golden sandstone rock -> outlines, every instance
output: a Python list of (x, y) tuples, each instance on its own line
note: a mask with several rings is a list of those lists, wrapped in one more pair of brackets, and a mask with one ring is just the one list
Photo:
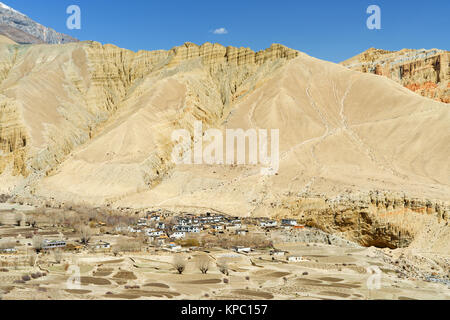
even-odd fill
[[(450, 184), (449, 178), (450, 112), (447, 105), (424, 98), (385, 78), (349, 70), (345, 67), (319, 60), (278, 44), (259, 52), (207, 43), (201, 46), (190, 43), (169, 50), (135, 52), (94, 42), (82, 42), (62, 45), (41, 45), (23, 46), (0, 42), (0, 193), (8, 193), (25, 202), (59, 204), (73, 202), (144, 210), (148, 208), (168, 208), (175, 211), (200, 211), (215, 210), (232, 215), (249, 216), (295, 217), (305, 223), (368, 244), (391, 243), (394, 247), (409, 244), (440, 250), (447, 247), (423, 240), (421, 225), (441, 231), (440, 239), (450, 239), (448, 223)], [(202, 121), (204, 129), (280, 129), (280, 167), (277, 175), (263, 177), (257, 165), (176, 165), (170, 160), (174, 143), (170, 138), (174, 130), (185, 129), (192, 132), (195, 121)]]
[(385, 76), (403, 85), (409, 89), (423, 96), (446, 103), (450, 103), (450, 52), (436, 49), (426, 50), (417, 50), (405, 49), (395, 52), (371, 48), (365, 52), (342, 63), (342, 65), (346, 66), (353, 70), (364, 72), (372, 73)]

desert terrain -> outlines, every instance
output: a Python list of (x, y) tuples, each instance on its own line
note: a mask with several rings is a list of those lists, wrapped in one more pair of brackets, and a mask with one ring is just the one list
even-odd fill
[[(260, 52), (210, 43), (199, 45), (189, 42), (169, 50), (135, 52), (109, 44), (87, 41), (59, 44), (61, 35), (55, 35), (57, 44), (35, 43), (27, 46), (0, 35), (0, 296), (5, 299), (449, 299), (450, 263), (450, 111), (448, 101), (448, 50), (390, 52), (372, 49), (339, 65), (320, 60), (277, 43)], [(194, 132), (194, 123), (201, 122), (203, 129), (279, 130), (279, 167), (274, 174), (264, 176), (262, 164), (175, 164), (171, 157), (175, 142), (170, 138), (175, 130)], [(373, 288), (373, 276), (378, 276), (380, 287)]]
[[(224, 226), (224, 231), (215, 233), (213, 225), (207, 226), (199, 233), (191, 233), (185, 238), (177, 240), (161, 237), (155, 238), (137, 231), (153, 230), (144, 225), (160, 215), (155, 213), (135, 221), (128, 219), (135, 214), (122, 216), (132, 228), (125, 232), (111, 226), (118, 222), (99, 222), (107, 216), (91, 213), (57, 211), (53, 209), (37, 210), (31, 207), (3, 204), (0, 231), (2, 250), (0, 254), (0, 297), (5, 300), (36, 299), (40, 300), (145, 299), (233, 300), (352, 299), (359, 300), (382, 299), (404, 300), (421, 299), (450, 299), (450, 280), (449, 255), (408, 248), (384, 248), (366, 247), (314, 228), (280, 225), (262, 228), (261, 224), (276, 221), (258, 220), (225, 219), (214, 226)], [(63, 247), (37, 250), (37, 239), (65, 240)], [(86, 243), (79, 242), (86, 236), (78, 224), (89, 216), (90, 235)], [(170, 225), (175, 215), (167, 212), (167, 219), (158, 220)], [(247, 229), (246, 235), (235, 236), (235, 231)], [(240, 252), (230, 244), (243, 244)], [(202, 218), (223, 219), (216, 214)], [(179, 224), (184, 216), (175, 216)], [(98, 249), (99, 243), (109, 245)], [(14, 215), (7, 213), (14, 207)], [(234, 224), (238, 224), (239, 229), (233, 229)], [(15, 248), (8, 252), (4, 248)]]
[[(354, 299), (358, 300), (377, 299), (409, 300), (416, 299), (450, 299), (450, 288), (444, 284), (401, 278), (394, 269), (394, 265), (383, 260), (383, 252), (364, 248), (352, 249), (321, 245), (287, 245), (279, 244), (278, 247), (293, 250), (304, 255), (309, 261), (294, 263), (288, 263), (284, 261), (271, 261), (269, 253), (259, 252), (249, 255), (234, 254), (229, 251), (217, 249), (208, 251), (208, 256), (213, 260), (219, 259), (225, 256), (230, 262), (230, 275), (225, 277), (215, 266), (205, 276), (195, 266), (195, 262), (188, 264), (185, 274), (179, 275), (172, 265), (173, 254), (129, 254), (118, 257), (104, 255), (84, 254), (76, 259), (81, 271), (81, 288), (70, 289), (66, 284), (70, 274), (64, 270), (64, 264), (60, 265), (55, 264), (47, 269), (38, 271), (30, 268), (24, 268), (2, 274), (2, 299), (37, 299), (41, 300), (78, 299), (186, 299), (194, 300), (208, 299), (253, 299), (257, 300), (272, 299)], [(377, 265), (382, 271), (381, 290), (369, 290), (366, 284), (370, 275), (366, 271), (366, 266)], [(34, 274), (40, 272), (47, 275), (22, 283), (13, 282), (22, 279), (24, 273)], [(185, 255), (193, 261), (199, 253), (191, 252)]]
[[(42, 207), (64, 208), (73, 203), (95, 207), (102, 206), (123, 210), (130, 208), (137, 210), (167, 209), (177, 213), (210, 210), (241, 217), (294, 218), (303, 224), (345, 237), (360, 244), (394, 248), (412, 245), (437, 252), (448, 252), (450, 175), (449, 159), (450, 149), (450, 111), (447, 104), (423, 97), (386, 77), (350, 70), (346, 67), (320, 60), (278, 44), (260, 52), (208, 43), (201, 46), (188, 43), (168, 51), (131, 51), (94, 42), (80, 42), (61, 45), (17, 45), (6, 42), (1, 44), (0, 125), (0, 192), (10, 196), (13, 202)], [(175, 165), (170, 158), (175, 142), (170, 139), (174, 130), (185, 129), (192, 133), (195, 121), (201, 121), (204, 129), (279, 129), (279, 167), (276, 175), (261, 175), (261, 165), (213, 164)]]

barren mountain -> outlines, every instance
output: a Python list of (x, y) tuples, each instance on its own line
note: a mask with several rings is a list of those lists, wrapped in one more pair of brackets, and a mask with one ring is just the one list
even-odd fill
[(20, 44), (36, 44), (40, 43), (57, 44), (61, 44), (79, 41), (65, 34), (59, 33), (52, 29), (44, 26), (34, 21), (22, 13), (17, 11), (1, 2), (0, 3), (0, 34), (5, 36)]
[[(93, 41), (55, 46), (44, 45), (22, 46), (0, 43), (0, 192), (14, 194), (17, 200), (55, 204), (75, 202), (141, 209), (154, 208), (169, 208), (173, 210), (214, 210), (234, 215), (249, 216), (295, 217), (304, 223), (369, 245), (400, 246), (411, 243), (437, 251), (448, 250), (450, 235), (448, 224), (450, 192), (450, 109), (446, 104), (421, 97), (388, 78), (353, 71), (339, 65), (319, 60), (277, 44), (261, 52), (207, 43), (201, 46), (189, 43), (168, 51), (134, 52)], [(280, 129), (280, 167), (277, 175), (263, 176), (258, 165), (174, 165), (171, 160), (172, 147), (171, 134), (176, 129), (186, 129), (192, 132), (195, 119), (202, 121), (204, 128)]]
[(350, 59), (341, 63), (343, 65), (353, 70), (385, 76), (401, 84), (411, 90), (423, 96), (443, 102), (450, 103), (450, 52), (436, 49), (426, 50), (425, 49), (419, 50), (406, 49), (399, 51), (389, 51), (372, 48)]

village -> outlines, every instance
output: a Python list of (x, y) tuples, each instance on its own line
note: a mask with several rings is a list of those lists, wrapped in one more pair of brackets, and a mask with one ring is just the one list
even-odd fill
[[(383, 252), (374, 248), (365, 248), (344, 239), (301, 224), (296, 219), (279, 219), (236, 217), (217, 212), (175, 212), (165, 209), (148, 210), (93, 208), (70, 205), (63, 208), (36, 208), (22, 204), (0, 203), (0, 299), (250, 299), (370, 299), (387, 293), (383, 290), (367, 291), (367, 268), (375, 264), (383, 270), (384, 281), (392, 287), (398, 286), (398, 297), (409, 295), (399, 285), (400, 281), (409, 281), (414, 270), (405, 269), (405, 265), (395, 263)], [(433, 296), (437, 290), (431, 286), (443, 286), (438, 283), (421, 281), (424, 296)]]
[[(283, 254), (272, 247), (271, 232), (278, 230), (302, 230), (306, 227), (300, 224), (294, 219), (270, 220), (266, 218), (245, 218), (233, 217), (207, 212), (201, 215), (186, 213), (180, 215), (164, 210), (148, 211), (137, 218), (129, 219), (116, 225), (96, 218), (89, 218), (87, 225), (80, 224), (70, 230), (70, 225), (58, 224), (53, 221), (36, 222), (33, 212), (27, 220), (27, 214), (14, 209), (0, 211), (0, 254), (17, 254), (31, 251), (42, 252), (55, 250), (75, 253), (84, 251), (109, 252), (117, 255), (121, 252), (142, 251), (148, 252), (160, 250), (174, 252), (200, 251), (216, 246), (231, 250), (237, 253), (249, 253), (259, 249), (268, 249), (277, 256)], [(299, 261), (301, 257), (292, 256), (285, 259), (292, 261)]]

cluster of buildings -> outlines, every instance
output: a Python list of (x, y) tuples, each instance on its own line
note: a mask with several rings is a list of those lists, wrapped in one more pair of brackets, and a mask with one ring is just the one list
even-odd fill
[[(80, 244), (68, 243), (67, 241), (63, 240), (47, 239), (42, 240), (42, 245), (39, 250), (45, 251), (49, 251), (57, 249), (70, 250), (68, 251), (79, 250), (86, 248), (97, 251), (103, 250), (102, 251), (111, 249), (111, 244), (102, 240), (91, 242), (86, 246)], [(16, 248), (16, 244), (6, 247), (0, 249), (0, 254), (15, 254), (19, 251)]]
[[(43, 250), (62, 249), (82, 249), (83, 247), (84, 246), (78, 245), (74, 245), (70, 244), (63, 240), (52, 240), (44, 239), (42, 248)], [(89, 249), (94, 250), (102, 250), (109, 249), (111, 248), (111, 244), (102, 240), (97, 240), (99, 241), (90, 242), (87, 246)]]
[(116, 228), (116, 231), (126, 231), (132, 233), (140, 233), (144, 234), (153, 240), (160, 244), (164, 243), (170, 240), (177, 240), (184, 239), (189, 234), (198, 234), (206, 230), (210, 232), (222, 232), (227, 229), (230, 230), (240, 230), (242, 226), (241, 220), (238, 218), (228, 218), (222, 215), (213, 214), (209, 213), (205, 215), (200, 216), (189, 214), (172, 218), (170, 223), (162, 221), (164, 217), (154, 213), (148, 213), (146, 217), (139, 219), (136, 225), (128, 226), (124, 229), (123, 227)]
[[(141, 234), (147, 237), (149, 241), (159, 246), (166, 247), (172, 250), (176, 250), (180, 248), (174, 243), (178, 240), (189, 239), (189, 235), (197, 235), (203, 233), (208, 233), (213, 235), (226, 233), (240, 236), (244, 236), (250, 233), (279, 228), (302, 228), (295, 219), (272, 220), (265, 218), (247, 218), (231, 217), (220, 214), (208, 213), (201, 215), (186, 213), (176, 216), (159, 211), (147, 212), (147, 213), (135, 223), (128, 225), (123, 225), (115, 228), (115, 232), (124, 232), (128, 233)], [(75, 250), (82, 249), (87, 247), (92, 250), (107, 250), (111, 248), (111, 244), (102, 240), (89, 243), (86, 247), (79, 244), (68, 243), (63, 240), (44, 240), (41, 250), (49, 250), (61, 248), (67, 250)], [(233, 250), (238, 253), (246, 253), (251, 251), (251, 248), (237, 247)], [(0, 253), (13, 253), (17, 251), (13, 248), (1, 248)]]
[(187, 238), (189, 234), (193, 235), (207, 232), (212, 234), (223, 233), (232, 233), (236, 235), (244, 236), (249, 233), (248, 227), (252, 226), (264, 229), (275, 228), (283, 228), (300, 227), (295, 219), (284, 219), (280, 221), (271, 220), (264, 218), (246, 218), (230, 217), (219, 214), (208, 213), (204, 215), (196, 215), (187, 213), (180, 216), (171, 217), (167, 217), (157, 212), (148, 212), (144, 218), (139, 219), (135, 225), (115, 228), (117, 232), (141, 233), (150, 238), (150, 240), (160, 245), (166, 244), (171, 241), (180, 240)]

